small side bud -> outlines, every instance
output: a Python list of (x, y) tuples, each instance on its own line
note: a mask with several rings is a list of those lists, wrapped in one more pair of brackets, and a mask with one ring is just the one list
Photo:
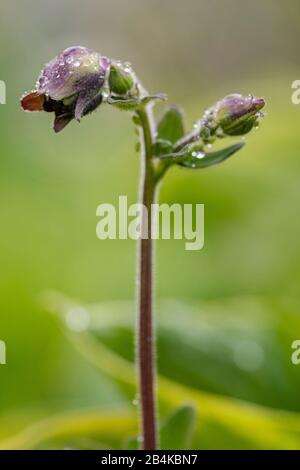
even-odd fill
[(108, 82), (110, 92), (113, 96), (121, 98), (130, 98), (137, 95), (137, 81), (134, 73), (129, 65), (124, 65), (118, 62), (113, 62), (110, 67)]

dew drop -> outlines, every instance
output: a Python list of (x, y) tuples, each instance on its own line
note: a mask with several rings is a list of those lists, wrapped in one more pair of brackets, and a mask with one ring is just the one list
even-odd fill
[(192, 156), (195, 158), (200, 159), (204, 158), (205, 154), (204, 152), (198, 151), (194, 151), (193, 153), (192, 151)]
[(49, 80), (48, 77), (43, 76), (38, 80), (37, 85), (38, 86), (39, 84), (42, 88), (43, 87), (47, 84)]
[(72, 64), (74, 60), (74, 57), (71, 55), (66, 58), (66, 63), (68, 64)]

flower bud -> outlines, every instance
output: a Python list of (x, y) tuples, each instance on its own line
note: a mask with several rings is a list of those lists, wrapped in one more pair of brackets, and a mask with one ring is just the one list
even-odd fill
[(108, 80), (108, 84), (111, 96), (122, 98), (130, 98), (134, 97), (138, 95), (137, 81), (136, 77), (129, 64), (123, 64), (120, 62), (112, 62), (110, 68)]
[(265, 100), (262, 98), (257, 98), (250, 95), (246, 97), (239, 94), (233, 94), (227, 96), (217, 103), (216, 107), (214, 109), (214, 118), (216, 126), (220, 127), (225, 134), (231, 136), (237, 136), (246, 134), (251, 131), (252, 128), (258, 124), (258, 120), (263, 114), (259, 112), (265, 105)]
[(22, 97), (21, 104), (25, 111), (40, 111), (55, 112), (55, 118), (54, 129), (57, 133), (64, 128), (71, 120), (75, 118), (80, 122), (81, 117), (91, 112), (99, 106), (102, 101), (102, 89), (106, 79), (110, 64), (109, 60), (98, 53), (84, 47), (71, 47), (63, 51), (44, 68), (38, 80), (34, 91)]

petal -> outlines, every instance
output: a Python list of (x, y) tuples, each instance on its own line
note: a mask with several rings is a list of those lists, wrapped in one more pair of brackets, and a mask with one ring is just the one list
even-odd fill
[(45, 107), (43, 107), (45, 99), (45, 95), (44, 94), (40, 94), (36, 92), (31, 92), (21, 98), (21, 105), (24, 110), (30, 112), (43, 111)]
[(37, 83), (37, 92), (47, 94), (53, 99), (59, 101), (65, 98), (79, 93), (83, 88), (85, 79), (92, 75), (96, 75), (100, 78), (99, 87), (103, 85), (105, 78), (107, 63), (102, 63), (100, 54), (84, 47), (72, 47), (63, 51), (45, 67)]
[(75, 113), (75, 118), (80, 122), (81, 117), (91, 112), (97, 108), (101, 104), (102, 100), (102, 96), (100, 91), (102, 84), (102, 78), (97, 74), (92, 74), (80, 80), (81, 90), (78, 96), (76, 104)]
[(53, 131), (54, 129), (55, 133), (59, 133), (61, 131), (73, 120), (73, 116), (68, 114), (65, 115), (57, 116), (56, 115), (54, 122)]

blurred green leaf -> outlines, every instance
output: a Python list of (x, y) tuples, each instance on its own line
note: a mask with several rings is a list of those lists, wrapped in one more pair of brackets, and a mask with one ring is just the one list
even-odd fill
[[(287, 304), (276, 299), (275, 303), (263, 299), (249, 298), (197, 304), (187, 304), (175, 301), (162, 302), (158, 308), (159, 366), (160, 374), (158, 391), (162, 416), (168, 415), (173, 408), (181, 405), (183, 401), (189, 400), (197, 413), (197, 424), (192, 448), (234, 448), (285, 449), (300, 448), (300, 413), (280, 409), (284, 402), (280, 398), (277, 404), (278, 409), (274, 408), (272, 390), (289, 395), (294, 394), (298, 407), (299, 374), (283, 383), (280, 379), (290, 360), (288, 349), (286, 362), (282, 365), (276, 330), (281, 323), (280, 314), (286, 329), (289, 324), (289, 334), (300, 328), (299, 303), (293, 302)], [(79, 321), (72, 314), (80, 312), (77, 302), (71, 301), (60, 295), (53, 294), (47, 297), (48, 310), (59, 313), (68, 337), (77, 350), (97, 368), (111, 377), (126, 389), (131, 401), (136, 392), (135, 367), (133, 362), (135, 311), (134, 303), (129, 302), (109, 302), (98, 305), (81, 307), (90, 315), (89, 327), (80, 333), (73, 330)], [(254, 404), (262, 396), (261, 392), (266, 386), (270, 387), (266, 395), (265, 406)], [(246, 393), (243, 400), (236, 398), (243, 395), (240, 385), (244, 382)], [(268, 348), (269, 333), (272, 339), (270, 352)], [(212, 435), (207, 435), (205, 429), (213, 429)], [(228, 391), (235, 391), (236, 397), (228, 395)], [(270, 326), (274, 322), (273, 329), (265, 329), (266, 325)], [(214, 385), (213, 381), (217, 381), (216, 392)], [(247, 392), (252, 389), (252, 398)], [(264, 334), (268, 340), (264, 344)], [(173, 356), (169, 351), (177, 351)], [(219, 393), (223, 388), (224, 394)]]
[(195, 425), (195, 421), (196, 415), (194, 407), (190, 406), (182, 406), (175, 410), (173, 414), (167, 418), (161, 427), (160, 440), (160, 449), (170, 450), (175, 449), (179, 450), (184, 449), (190, 449), (192, 444), (192, 436), (194, 431)]
[(138, 438), (139, 437), (132, 437), (128, 439), (127, 438), (124, 448), (128, 450), (139, 450), (141, 446), (140, 445)]
[(137, 431), (137, 420), (133, 413), (122, 410), (111, 412), (95, 410), (79, 410), (58, 415), (39, 421), (12, 437), (0, 442), (0, 449), (5, 450), (15, 449), (22, 450), (41, 448), (63, 449), (67, 447), (72, 448), (89, 448), (87, 447), (106, 449), (121, 449), (124, 436), (132, 434)]
[(175, 106), (170, 106), (172, 107), (167, 108), (161, 119), (158, 124), (157, 129), (157, 137), (162, 140), (171, 142), (173, 144), (183, 137), (185, 132), (184, 119), (183, 112), (179, 107)]

